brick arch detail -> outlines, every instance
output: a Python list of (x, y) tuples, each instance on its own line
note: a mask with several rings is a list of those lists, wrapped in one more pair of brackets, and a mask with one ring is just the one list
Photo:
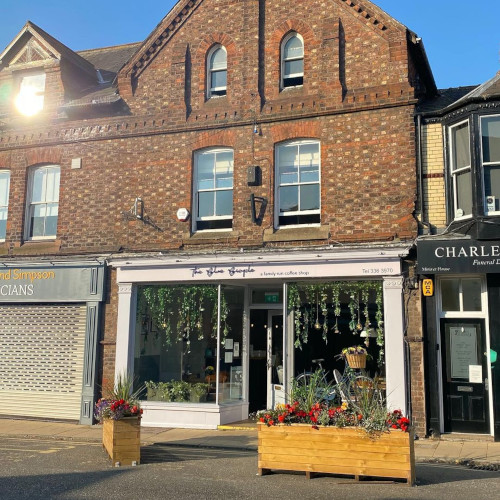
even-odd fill
[(237, 53), (236, 45), (232, 38), (228, 35), (223, 33), (211, 33), (211, 34), (203, 38), (200, 42), (195, 52), (195, 58), (198, 69), (198, 74), (200, 81), (204, 81), (206, 73), (206, 56), (208, 52), (214, 45), (219, 44), (225, 47), (227, 55), (228, 81), (230, 77), (231, 67), (231, 61), (234, 61)]
[(313, 30), (304, 22), (300, 20), (296, 19), (288, 19), (288, 20), (279, 24), (276, 28), (274, 32), (271, 37), (271, 43), (274, 45), (280, 45), (283, 39), (289, 32), (294, 31), (301, 35), (304, 40), (304, 44), (307, 45), (314, 42), (315, 39)]
[(287, 124), (289, 123), (275, 125), (271, 129), (271, 136), (274, 144), (290, 140), (293, 140), (302, 138), (313, 139), (318, 139), (320, 135), (319, 132), (319, 127), (317, 122), (312, 122), (308, 121), (306, 122)]
[(47, 163), (60, 165), (62, 161), (62, 152), (60, 148), (48, 147), (50, 148), (37, 149), (26, 151), (25, 156), (26, 161), (26, 165), (30, 166), (42, 163)]
[(204, 60), (206, 55), (210, 48), (217, 44), (223, 45), (227, 52), (228, 58), (236, 56), (236, 45), (232, 38), (228, 35), (224, 33), (211, 33), (203, 38), (199, 43), (198, 47), (196, 51), (196, 57)]
[(235, 147), (236, 140), (234, 132), (229, 130), (224, 130), (216, 133), (210, 132), (205, 132), (201, 134), (198, 138), (192, 145), (192, 151), (194, 151), (210, 147), (229, 147), (234, 149)]

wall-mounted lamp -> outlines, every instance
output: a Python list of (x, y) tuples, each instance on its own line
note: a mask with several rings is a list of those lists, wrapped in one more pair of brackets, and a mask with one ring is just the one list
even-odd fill
[[(267, 203), (267, 199), (263, 197), (256, 196), (252, 193), (249, 199), (251, 211), (252, 222), (255, 223), (260, 224), (264, 214)], [(258, 213), (256, 205), (258, 203), (260, 203), (260, 207)]]

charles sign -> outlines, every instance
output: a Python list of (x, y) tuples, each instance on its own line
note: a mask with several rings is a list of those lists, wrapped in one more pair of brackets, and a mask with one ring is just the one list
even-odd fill
[(480, 241), (463, 239), (453, 240), (440, 239), (442, 240), (427, 239), (417, 241), (417, 273), (422, 274), (470, 273), (500, 273), (500, 241)]

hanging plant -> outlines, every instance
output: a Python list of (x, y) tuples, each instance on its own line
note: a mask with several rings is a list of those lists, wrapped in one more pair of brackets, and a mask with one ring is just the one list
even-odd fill
[[(162, 335), (166, 348), (174, 342), (186, 342), (189, 349), (191, 342), (191, 337), (194, 333), (200, 341), (204, 336), (204, 312), (206, 308), (211, 309), (211, 317), (213, 326), (211, 334), (212, 339), (217, 336), (218, 296), (218, 287), (213, 285), (177, 285), (173, 286), (146, 286), (141, 288), (138, 303), (138, 309), (141, 314), (149, 315), (156, 327)], [(224, 341), (229, 331), (227, 320), (229, 309), (225, 295), (221, 294), (220, 316), (222, 341)], [(175, 325), (175, 332), (173, 331), (175, 314), (177, 315)]]
[(332, 300), (334, 307), (335, 322), (334, 333), (339, 334), (341, 333), (338, 326), (338, 318), (339, 318), (341, 314), (340, 291), (340, 286), (336, 283), (335, 282), (332, 286)]
[(356, 333), (358, 323), (357, 310), (358, 312), (359, 303), (357, 299), (357, 293), (351, 291), (348, 306), (350, 313), (351, 319), (349, 323), (349, 329), (354, 336)]
[(328, 308), (327, 304), (328, 296), (326, 287), (323, 286), (320, 291), (321, 306), (321, 310), (323, 317), (323, 328), (322, 337), (326, 344), (327, 343), (328, 327)]
[(384, 346), (385, 342), (384, 338), (383, 319), (383, 299), (382, 288), (381, 286), (377, 289), (375, 302), (377, 307), (375, 315), (377, 326), (377, 336), (376, 343), (380, 348), (378, 362), (378, 366), (383, 366), (385, 361), (384, 350)]
[[(365, 327), (367, 335), (365, 342), (369, 342), (369, 331), (376, 326), (377, 338), (377, 344), (380, 348), (378, 364), (382, 367), (384, 357), (383, 302), (382, 283), (374, 281), (336, 281), (338, 282), (315, 284), (300, 284), (294, 283), (288, 285), (288, 310), (293, 312), (295, 335), (295, 347), (301, 349), (302, 345), (308, 342), (309, 330), (320, 322), (319, 310), (323, 320), (322, 329), (322, 338), (327, 343), (328, 325), (328, 302), (329, 296), (335, 318), (335, 324), (332, 330), (336, 334), (340, 333), (338, 321), (342, 314), (341, 303), (341, 295), (346, 295), (349, 299), (347, 305), (349, 312), (349, 329), (353, 335), (359, 334)], [(370, 293), (374, 293), (376, 309), (372, 325), (369, 314)]]

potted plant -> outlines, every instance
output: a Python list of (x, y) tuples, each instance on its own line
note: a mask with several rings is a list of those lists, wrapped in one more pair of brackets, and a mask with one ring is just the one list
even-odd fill
[(366, 366), (367, 355), (367, 351), (365, 347), (359, 346), (353, 346), (342, 349), (340, 356), (346, 360), (349, 366), (354, 369), (364, 369)]
[(346, 401), (341, 404), (324, 400), (311, 402), (310, 394), (299, 391), (291, 394), (293, 404), (280, 405), (275, 409), (262, 411), (257, 414), (258, 424), (258, 474), (262, 475), (271, 470), (283, 470), (304, 471), (309, 479), (314, 472), (348, 475), (353, 475), (357, 480), (362, 476), (405, 479), (410, 486), (415, 483), (415, 466), (413, 436), (413, 431), (409, 421), (399, 410), (388, 412), (384, 401), (379, 397), (374, 397), (373, 387), (363, 383), (359, 388), (355, 404)]
[(140, 464), (140, 424), (142, 412), (138, 399), (141, 390), (132, 393), (133, 379), (125, 375), (119, 377), (114, 388), (108, 390), (106, 395), (97, 401), (94, 411), (94, 416), (103, 426), (103, 434), (102, 439), (103, 445), (114, 464), (135, 465)]
[(190, 385), (190, 401), (197, 403), (204, 402), (206, 401), (209, 387), (209, 384), (203, 383), (195, 383)]
[(145, 383), (147, 398), (148, 401), (157, 401), (158, 395), (157, 396), (158, 390), (158, 384), (152, 381), (147, 381)]

